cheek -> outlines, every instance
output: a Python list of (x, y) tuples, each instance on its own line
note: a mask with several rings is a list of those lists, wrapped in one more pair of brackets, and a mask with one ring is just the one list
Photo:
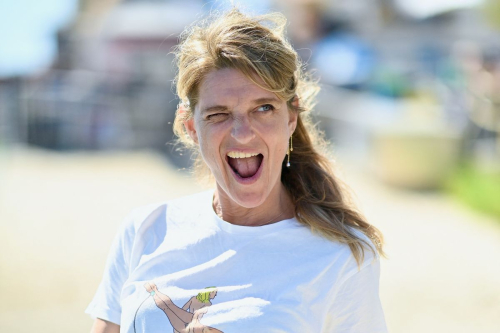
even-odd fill
[(221, 141), (222, 136), (220, 131), (216, 130), (209, 126), (200, 127), (200, 129), (198, 132), (199, 136), (199, 147), (203, 158), (206, 164), (214, 171), (216, 170), (212, 169), (217, 166), (221, 161), (220, 153), (219, 153)]
[(270, 151), (269, 152), (271, 156), (269, 161), (272, 168), (281, 171), (281, 165), (286, 155), (288, 148), (289, 143), (288, 132), (288, 127), (277, 130), (274, 126), (274, 131), (270, 133), (269, 140), (267, 141), (268, 145)]
[(206, 139), (201, 142), (200, 147), (202, 157), (207, 165), (209, 165), (211, 169), (217, 163), (218, 157), (218, 150), (217, 152), (215, 144), (211, 144), (210, 145), (211, 141)]
[(287, 152), (288, 148), (288, 140), (287, 142), (285, 138), (285, 141), (281, 140), (280, 141), (278, 144), (277, 153), (276, 160), (277, 158), (277, 164), (278, 162), (281, 166), (281, 163)]
[(275, 130), (276, 135), (274, 141), (275, 147), (276, 147), (275, 151), (281, 154), (285, 154), (287, 152), (289, 143), (289, 139), (288, 132), (289, 134), (288, 126), (284, 126), (278, 131)]

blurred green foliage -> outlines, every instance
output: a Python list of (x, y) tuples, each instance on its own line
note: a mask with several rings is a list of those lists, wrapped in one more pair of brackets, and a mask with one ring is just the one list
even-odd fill
[(465, 164), (460, 167), (457, 170), (447, 183), (447, 188), (453, 196), (457, 197), (469, 206), (484, 213), (491, 215), (500, 221), (500, 171), (490, 171), (482, 170), (470, 164)]
[(483, 9), (485, 14), (488, 19), (489, 22), (495, 27), (500, 29), (500, 1), (498, 0), (487, 0), (484, 5)]

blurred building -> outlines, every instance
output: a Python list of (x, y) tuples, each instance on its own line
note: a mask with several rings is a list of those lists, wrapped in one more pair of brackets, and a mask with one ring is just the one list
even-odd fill
[[(325, 86), (318, 108), (319, 118), (324, 120), (323, 128), (338, 144), (358, 142), (358, 149), (367, 138), (367, 127), (396, 121), (404, 112), (397, 105), (403, 99), (424, 100), (440, 107), (436, 118), (451, 122), (461, 131), (472, 123), (495, 134), (495, 126), (483, 126), (496, 121), (494, 116), (472, 117), (470, 110), (479, 104), (482, 113), (497, 114), (480, 104), (482, 96), (471, 101), (471, 91), (477, 72), (498, 73), (500, 42), (498, 30), (484, 19), (484, 13), (474, 6), (478, 1), (435, 1), (439, 5), (415, 6), (404, 0), (340, 0), (334, 1), (316, 0), (264, 1), (258, 1), (259, 8), (275, 8), (285, 13), (290, 23), (288, 31), (292, 42), (304, 60)], [(11, 78), (0, 81), (0, 142), (29, 144), (57, 150), (90, 149), (119, 149), (154, 148), (170, 154), (174, 148), (165, 144), (174, 138), (171, 127), (177, 102), (172, 82), (175, 75), (171, 51), (183, 29), (215, 6), (213, 1), (83, 0), (75, 22), (58, 33), (59, 55), (50, 69), (41, 75), (24, 78)], [(470, 60), (472, 51), (464, 51), (464, 44), (476, 49), (475, 60)], [(429, 108), (419, 113), (430, 115)], [(489, 88), (494, 99), (499, 96)], [(243, 1), (248, 8), (253, 3)]]

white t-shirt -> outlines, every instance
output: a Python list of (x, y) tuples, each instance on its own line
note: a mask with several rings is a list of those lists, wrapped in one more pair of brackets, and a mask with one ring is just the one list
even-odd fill
[(230, 224), (220, 219), (211, 208), (213, 190), (165, 203), (143, 207), (134, 211), (126, 220), (111, 249), (102, 281), (94, 298), (86, 310), (89, 315), (121, 325), (121, 332), (222, 332), (226, 333), (263, 332), (388, 332), (379, 298), (379, 258), (374, 256), (370, 250), (365, 250), (365, 259), (359, 269), (347, 245), (327, 240), (313, 233), (294, 218), (259, 227), (248, 227)]

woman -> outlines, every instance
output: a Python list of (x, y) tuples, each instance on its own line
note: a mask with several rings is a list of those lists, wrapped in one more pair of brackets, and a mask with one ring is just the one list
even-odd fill
[(153, 298), (157, 307), (163, 311), (167, 317), (174, 330), (173, 333), (178, 333), (184, 331), (195, 333), (202, 332), (220, 332), (219, 330), (202, 325), (200, 322), (201, 317), (206, 313), (206, 307), (212, 305), (209, 299), (213, 299), (217, 293), (216, 289), (212, 287), (208, 287), (208, 291), (201, 292), (196, 296), (194, 296), (181, 308), (175, 305), (169, 297), (158, 290), (156, 284), (152, 282), (147, 282), (144, 286)]
[[(284, 37), (285, 20), (279, 13), (250, 18), (234, 10), (215, 19), (189, 28), (184, 34), (177, 50), (177, 92), (182, 101), (177, 112), (174, 128), (180, 139), (197, 153), (196, 173), (201, 174), (205, 169), (215, 180), (215, 190), (136, 210), (128, 218), (114, 243), (100, 287), (87, 312), (96, 318), (92, 332), (163, 332), (170, 329), (188, 333), (194, 324), (202, 331), (245, 332), (387, 332), (378, 294), (379, 256), (382, 252), (380, 233), (352, 208), (340, 183), (334, 176), (328, 159), (318, 151), (323, 146), (308, 117), (317, 88), (302, 72), (296, 53)], [(203, 316), (180, 311), (174, 304), (183, 304), (207, 285), (217, 286), (217, 303), (204, 308)], [(155, 284), (169, 298), (164, 302), (143, 287), (145, 280)], [(186, 327), (172, 326), (168, 318), (184, 317), (180, 322)], [(158, 303), (164, 308), (165, 313), (158, 312)]]

